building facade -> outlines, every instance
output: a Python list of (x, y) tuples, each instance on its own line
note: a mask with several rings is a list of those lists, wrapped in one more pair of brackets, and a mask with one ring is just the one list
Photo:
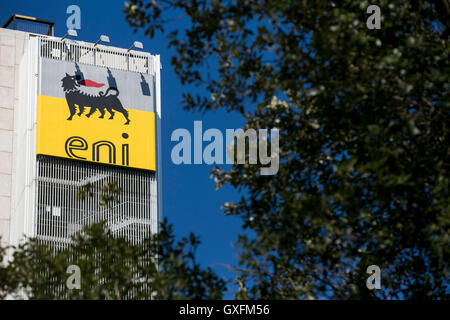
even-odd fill
[[(143, 52), (25, 32), (0, 28), (0, 233), (2, 245), (16, 245), (26, 236), (36, 237), (55, 247), (63, 246), (69, 243), (72, 235), (93, 222), (106, 221), (109, 228), (114, 234), (121, 235), (133, 241), (138, 241), (157, 231), (161, 213), (161, 159), (160, 144), (161, 120), (160, 75), (161, 66), (159, 56)], [(108, 184), (115, 183), (121, 190), (117, 200), (106, 206), (100, 204), (101, 189)], [(85, 186), (91, 186), (92, 195), (83, 201), (78, 198), (78, 191)]]

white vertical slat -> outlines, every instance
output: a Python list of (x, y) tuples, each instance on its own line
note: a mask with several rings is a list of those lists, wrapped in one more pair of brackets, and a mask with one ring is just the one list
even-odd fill
[[(40, 42), (40, 48), (45, 45), (45, 50), (40, 50), (40, 56), (65, 61), (71, 61), (84, 64), (101, 66), (121, 70), (127, 70), (135, 72), (150, 74), (152, 65), (153, 56), (148, 53), (135, 51), (127, 53), (127, 49), (109, 47), (105, 46), (94, 47), (92, 43), (87, 43), (79, 41), (69, 40), (69, 45), (70, 49), (68, 50), (63, 42), (53, 37), (39, 36)], [(54, 55), (52, 49), (58, 49), (61, 54), (58, 56)]]
[[(153, 232), (157, 222), (154, 218), (157, 198), (156, 191), (156, 181), (154, 172), (140, 171), (136, 170), (49, 157), (39, 156), (38, 160), (37, 199), (37, 217), (34, 228), (38, 237), (57, 248), (67, 246), (67, 242), (74, 231), (79, 231), (77, 225), (84, 226), (104, 219), (117, 236), (123, 236), (133, 243), (138, 243)], [(109, 208), (103, 208), (99, 206), (99, 191), (106, 179), (110, 181), (116, 180), (123, 191), (119, 198), (119, 202), (114, 204)], [(77, 191), (80, 186), (80, 181), (88, 182), (93, 180), (94, 197), (89, 197), (83, 201), (77, 199)], [(58, 206), (61, 208), (61, 217), (53, 216), (52, 212), (47, 212), (47, 205), (51, 208)]]

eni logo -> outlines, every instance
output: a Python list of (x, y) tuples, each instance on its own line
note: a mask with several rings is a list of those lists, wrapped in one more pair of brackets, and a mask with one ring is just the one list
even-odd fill
[[(92, 143), (91, 148), (91, 161), (102, 162), (106, 162), (110, 164), (116, 164), (116, 146), (111, 142), (106, 140), (103, 140)], [(66, 140), (65, 145), (65, 151), (68, 156), (72, 158), (83, 160), (87, 160), (87, 158), (82, 155), (88, 155), (89, 144), (85, 139), (79, 136), (72, 136)], [(125, 166), (129, 166), (129, 144), (121, 144), (121, 165)], [(100, 156), (100, 152), (107, 155), (107, 160), (101, 161)], [(125, 140), (129, 137), (127, 133), (123, 133), (122, 136)], [(86, 153), (81, 154), (83, 150)]]
[(119, 95), (119, 90), (115, 87), (109, 87), (104, 94), (102, 90), (96, 95), (90, 95), (79, 90), (80, 85), (88, 87), (94, 87), (98, 88), (105, 85), (91, 80), (83, 79), (77, 75), (72, 76), (66, 73), (65, 77), (61, 78), (63, 91), (64, 91), (70, 114), (67, 120), (71, 120), (76, 113), (76, 104), (80, 111), (76, 114), (80, 116), (83, 114), (85, 107), (90, 107), (90, 112), (85, 115), (89, 117), (98, 110), (100, 113), (100, 118), (104, 118), (106, 109), (110, 115), (109, 120), (114, 119), (115, 112), (120, 112), (127, 121), (123, 124), (128, 125), (130, 122), (128, 111), (123, 107), (121, 102), (118, 97)]

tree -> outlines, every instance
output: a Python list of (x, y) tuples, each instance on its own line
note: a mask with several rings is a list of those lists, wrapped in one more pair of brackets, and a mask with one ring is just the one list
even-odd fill
[[(170, 26), (171, 17), (178, 14), (186, 20), (184, 29), (170, 31), (167, 36), (176, 53), (171, 61), (181, 82), (199, 87), (198, 94), (184, 93), (182, 102), (186, 110), (207, 111), (220, 108), (239, 113), (247, 119), (246, 128), (280, 128), (280, 170), (275, 176), (261, 176), (256, 165), (235, 165), (228, 172), (216, 168), (213, 172), (219, 187), (227, 183), (245, 192), (238, 203), (228, 203), (224, 206), (225, 214), (241, 216), (245, 228), (254, 231), (254, 236), (239, 236), (241, 274), (240, 283), (246, 283), (249, 298), (408, 298), (412, 299), (449, 298), (449, 237), (450, 215), (449, 199), (450, 135), (449, 63), (450, 7), (447, 0), (421, 1), (381, 1), (253, 0), (231, 1), (207, 0), (130, 0), (124, 10), (126, 19), (135, 30), (142, 29), (150, 37)], [(381, 267), (382, 290), (371, 291), (366, 288), (367, 267), (374, 264)], [(381, 29), (368, 29), (366, 8), (375, 3), (381, 8)]]
[[(6, 248), (0, 248), (0, 278), (0, 298), (7, 297), (37, 299), (210, 299), (220, 299), (225, 289), (225, 283), (209, 268), (203, 268), (195, 261), (195, 253), (200, 241), (192, 232), (187, 238), (176, 240), (173, 231), (173, 227), (164, 219), (158, 233), (147, 238), (140, 243), (133, 243), (124, 238), (113, 235), (105, 222), (90, 225), (72, 237), (72, 241), (67, 247), (56, 249), (44, 243), (38, 238), (27, 239), (24, 243), (14, 248), (11, 261), (6, 261)], [(104, 205), (110, 205), (121, 191), (116, 182), (103, 185), (100, 191), (100, 202)], [(67, 272), (72, 264), (80, 269), (80, 287), (69, 289), (66, 284), (71, 274)], [(92, 195), (93, 185), (88, 185), (80, 189), (79, 196), (83, 198)]]
[[(15, 298), (44, 299), (133, 299), (221, 299), (226, 284), (210, 268), (202, 269), (195, 260), (195, 252), (200, 240), (192, 234), (187, 238), (176, 241), (173, 232), (173, 227), (164, 220), (159, 233), (138, 244), (131, 243), (125, 239), (113, 235), (106, 227), (105, 223), (95, 224), (86, 227), (83, 232), (74, 236), (72, 244), (64, 249), (55, 251), (38, 239), (30, 239), (14, 250), (12, 261), (0, 267), (0, 298), (4, 298), (8, 295)], [(72, 264), (80, 267), (80, 289), (67, 289), (66, 282), (70, 275), (67, 271)]]

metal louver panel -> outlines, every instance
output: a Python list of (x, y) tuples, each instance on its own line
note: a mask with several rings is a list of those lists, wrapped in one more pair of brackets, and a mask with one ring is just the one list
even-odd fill
[[(156, 223), (152, 218), (157, 216), (155, 211), (157, 198), (155, 174), (152, 172), (85, 162), (38, 155), (37, 160), (37, 191), (36, 200), (35, 235), (45, 243), (52, 246), (56, 249), (67, 246), (70, 242), (70, 237), (87, 225), (106, 220), (108, 228), (116, 235), (124, 237), (133, 243), (139, 243), (153, 231), (152, 224)], [(105, 206), (100, 205), (100, 195), (102, 186), (107, 182), (114, 182), (122, 189), (118, 197), (118, 201)], [(92, 185), (93, 196), (81, 201), (78, 196), (79, 188), (89, 183)]]
[(129, 52), (125, 49), (100, 46), (95, 47), (93, 44), (81, 42), (64, 42), (52, 37), (38, 36), (40, 44), (40, 56), (46, 58), (64, 61), (69, 61), (91, 65), (112, 68), (116, 69), (149, 74), (153, 73), (152, 64), (150, 63), (151, 55), (147, 53), (134, 51)]

